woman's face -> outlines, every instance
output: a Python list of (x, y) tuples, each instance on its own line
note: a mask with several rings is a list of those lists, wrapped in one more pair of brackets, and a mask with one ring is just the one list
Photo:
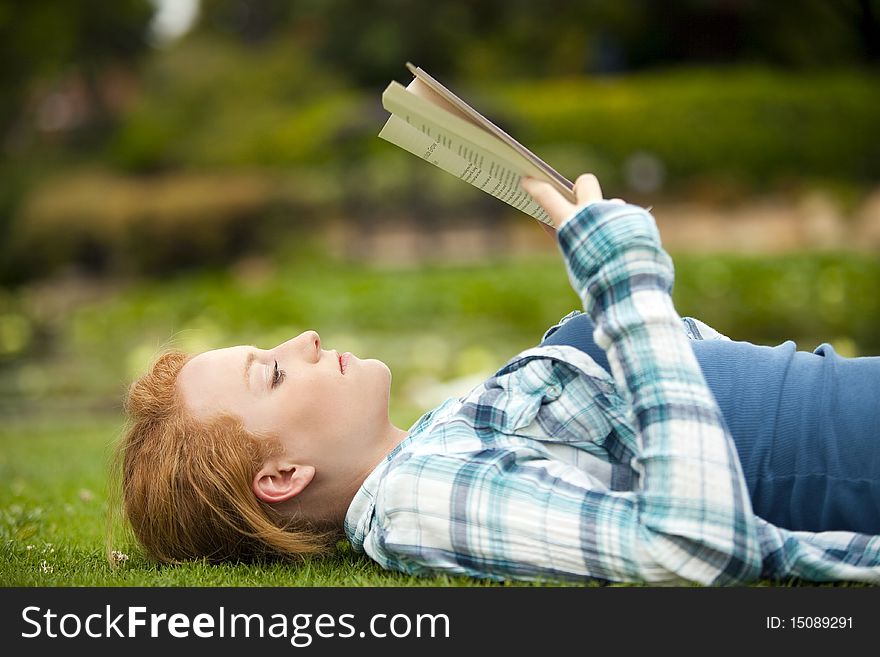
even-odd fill
[(329, 467), (345, 467), (346, 461), (356, 460), (356, 453), (376, 450), (371, 441), (386, 439), (390, 425), (388, 413), (391, 372), (383, 362), (322, 349), (320, 337), (315, 331), (307, 331), (271, 349), (261, 349), (251, 346), (237, 346), (204, 352), (191, 359), (180, 372), (178, 386), (185, 404), (196, 417), (206, 419), (218, 413), (230, 413), (240, 418), (245, 428), (256, 435), (276, 435), (288, 452), (316, 467), (319, 473)]

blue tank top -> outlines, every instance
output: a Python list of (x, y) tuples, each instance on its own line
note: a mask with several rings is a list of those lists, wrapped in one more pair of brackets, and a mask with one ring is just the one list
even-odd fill
[[(826, 343), (811, 353), (799, 351), (791, 340), (774, 347), (727, 340), (693, 340), (691, 346), (735, 442), (756, 515), (782, 528), (810, 531), (846, 530), (880, 535), (880, 357), (842, 358)], [(541, 344), (566, 344), (579, 348), (610, 372), (607, 354), (592, 341), (593, 325), (586, 314), (576, 316), (549, 334)]]

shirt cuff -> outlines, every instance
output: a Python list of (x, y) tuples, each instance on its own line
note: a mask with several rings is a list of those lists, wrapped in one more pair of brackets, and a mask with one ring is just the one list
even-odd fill
[(675, 274), (672, 261), (662, 247), (654, 219), (647, 211), (638, 206), (600, 201), (584, 207), (558, 231), (559, 245), (565, 260), (571, 284), (583, 301), (585, 310), (596, 320), (595, 312), (621, 300), (636, 290), (655, 289), (670, 293)]

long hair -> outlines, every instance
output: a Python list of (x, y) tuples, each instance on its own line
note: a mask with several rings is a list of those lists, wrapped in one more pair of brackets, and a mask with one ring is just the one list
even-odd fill
[(171, 563), (197, 558), (219, 561), (243, 561), (271, 557), (295, 558), (327, 551), (337, 535), (283, 515), (257, 498), (252, 489), (252, 480), (265, 460), (280, 448), (277, 439), (258, 437), (245, 430), (238, 418), (221, 414), (206, 421), (195, 420), (182, 403), (176, 383), (178, 375), (191, 356), (173, 348), (160, 354), (146, 373), (130, 385), (123, 404), (128, 422), (114, 455), (111, 468), (111, 498), (107, 537), (107, 556), (112, 564), (113, 536), (116, 516), (120, 511), (132, 532), (149, 557), (160, 562)]

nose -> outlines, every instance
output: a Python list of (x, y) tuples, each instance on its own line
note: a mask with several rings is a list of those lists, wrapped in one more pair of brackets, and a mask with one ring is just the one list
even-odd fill
[(319, 334), (313, 330), (303, 332), (302, 336), (308, 352), (311, 353), (319, 353), (321, 348), (321, 342)]
[(294, 353), (298, 353), (306, 358), (311, 359), (320, 354), (321, 342), (319, 334), (315, 330), (310, 330), (302, 333), (277, 346), (274, 350), (280, 353), (287, 353), (291, 355)]

